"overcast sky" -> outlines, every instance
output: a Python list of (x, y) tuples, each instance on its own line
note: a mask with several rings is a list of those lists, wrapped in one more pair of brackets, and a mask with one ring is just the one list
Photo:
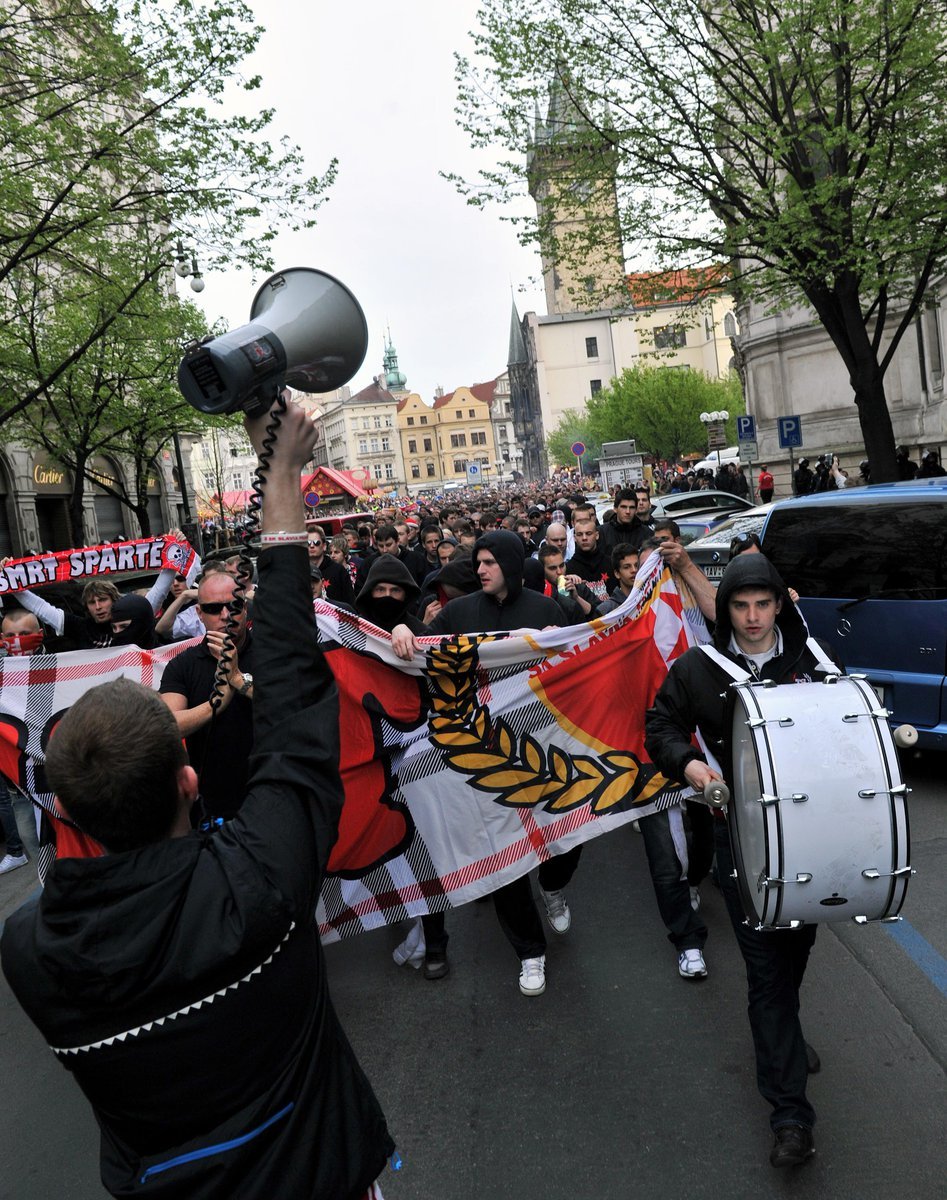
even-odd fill
[[(512, 288), (520, 311), (544, 311), (538, 255), (519, 247), (515, 231), (497, 212), (470, 208), (438, 171), (473, 174), (478, 161), (454, 119), (454, 50), (468, 53), (477, 5), (473, 0), (401, 0), (351, 0), (335, 4), (297, 0), (247, 0), (267, 32), (246, 73), (260, 72), (264, 81), (253, 102), (276, 108), (273, 133), (286, 135), (303, 148), (310, 173), (322, 173), (332, 156), (339, 158), (339, 178), (312, 231), (280, 237), (274, 256), (277, 270), (297, 265), (322, 268), (341, 279), (357, 295), (367, 318), (371, 341), (364, 365), (350, 386), (357, 391), (382, 369), (383, 335), (389, 327), (409, 388), (430, 402), (437, 384), (448, 390), (493, 378), (506, 368)], [(256, 283), (249, 275), (209, 273), (201, 302), (211, 320), (222, 316), (231, 328), (246, 323)]]

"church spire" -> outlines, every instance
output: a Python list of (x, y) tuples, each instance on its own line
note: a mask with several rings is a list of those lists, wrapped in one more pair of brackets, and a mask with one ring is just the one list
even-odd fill
[(383, 368), (387, 389), (393, 393), (406, 391), (406, 376), (399, 369), (397, 352), (392, 341), (389, 328), (385, 340), (385, 347), (383, 361)]

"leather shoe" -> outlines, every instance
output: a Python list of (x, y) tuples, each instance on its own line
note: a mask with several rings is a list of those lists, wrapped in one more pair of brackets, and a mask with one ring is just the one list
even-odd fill
[(426, 980), (437, 980), (443, 978), (449, 973), (450, 967), (445, 951), (428, 951), (425, 956), (423, 971)]
[(807, 1067), (808, 1074), (817, 1074), (821, 1069), (821, 1061), (817, 1052), (807, 1041), (805, 1044)]
[(770, 1155), (770, 1162), (773, 1167), (788, 1167), (802, 1164), (815, 1153), (812, 1131), (809, 1127), (796, 1124), (786, 1124), (775, 1129), (775, 1140)]

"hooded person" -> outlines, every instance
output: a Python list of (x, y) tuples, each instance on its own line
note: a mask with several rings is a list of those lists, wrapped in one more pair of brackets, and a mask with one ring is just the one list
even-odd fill
[[(734, 677), (722, 660), (758, 679), (782, 685), (817, 680), (840, 672), (811, 637), (778, 572), (763, 554), (744, 554), (730, 560), (716, 596), (716, 623), (710, 648), (694, 647), (675, 660), (646, 717), (646, 749), (655, 765), (670, 779), (701, 793), (707, 784), (721, 777), (707, 758), (714, 755), (728, 778), (732, 773), (727, 715), (727, 690)], [(749, 996), (748, 1013), (754, 1043), (759, 1091), (772, 1107), (770, 1123), (775, 1139), (769, 1158), (774, 1168), (802, 1164), (814, 1151), (812, 1130), (816, 1114), (806, 1095), (807, 1074), (819, 1070), (819, 1058), (804, 1039), (799, 1019), (800, 987), (817, 926), (807, 923), (796, 929), (758, 930), (746, 921), (734, 871), (728, 827), (722, 812), (715, 810), (712, 825), (718, 876), (734, 931), (745, 962)], [(699, 730), (706, 755), (692, 737)], [(792, 778), (785, 779), (785, 787), (791, 791)]]
[(142, 649), (150, 650), (154, 647), (156, 618), (150, 603), (146, 598), (133, 592), (122, 596), (112, 604), (110, 620), (112, 629), (111, 646), (122, 646), (135, 645)]
[(541, 629), (551, 625), (564, 626), (568, 623), (555, 601), (523, 588), (523, 574), (526, 555), (524, 543), (518, 535), (508, 530), (495, 530), (484, 534), (476, 542), (471, 555), (471, 561), (480, 581), (479, 591), (450, 600), (426, 630), (432, 634), (450, 634), (506, 631), (523, 628)]
[(405, 624), (417, 635), (427, 632), (420, 620), (412, 614), (420, 593), (420, 588), (414, 576), (401, 559), (390, 554), (381, 554), (372, 561), (362, 587), (356, 599), (356, 611), (372, 623), (390, 633), (396, 625)]
[[(486, 633), (569, 625), (569, 621), (555, 600), (523, 587), (523, 576), (526, 554), (522, 537), (508, 530), (489, 531), (478, 539), (470, 556), (481, 585), (477, 592), (451, 600), (428, 626), (427, 633), (436, 634)], [(533, 896), (528, 873), (492, 893), (498, 920), (520, 962), (519, 989), (524, 996), (537, 996), (545, 992), (545, 936)], [(558, 935), (568, 932), (572, 917), (563, 892), (575, 871), (581, 852), (581, 845), (540, 864), (539, 885), (549, 925)], [(428, 978), (441, 977), (428, 971), (428, 965), (446, 975), (447, 971), (444, 935), (432, 947), (431, 936), (438, 937), (437, 923), (426, 917), (424, 927), (429, 946), (424, 969)]]
[(423, 621), (431, 606), (436, 603), (439, 607), (431, 613), (428, 620), (433, 620), (434, 616), (453, 599), (479, 591), (480, 582), (469, 556), (456, 557), (444, 565), (439, 572), (429, 577), (416, 607), (416, 613)]

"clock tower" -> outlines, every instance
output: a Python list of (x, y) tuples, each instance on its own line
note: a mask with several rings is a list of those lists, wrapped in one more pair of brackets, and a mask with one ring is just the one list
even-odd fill
[(558, 67), (551, 86), (547, 116), (544, 122), (537, 109), (534, 136), (529, 145), (527, 163), (529, 190), (536, 204), (548, 316), (589, 312), (628, 304), (616, 186), (616, 154), (605, 123), (597, 129), (574, 101), (569, 73)]

